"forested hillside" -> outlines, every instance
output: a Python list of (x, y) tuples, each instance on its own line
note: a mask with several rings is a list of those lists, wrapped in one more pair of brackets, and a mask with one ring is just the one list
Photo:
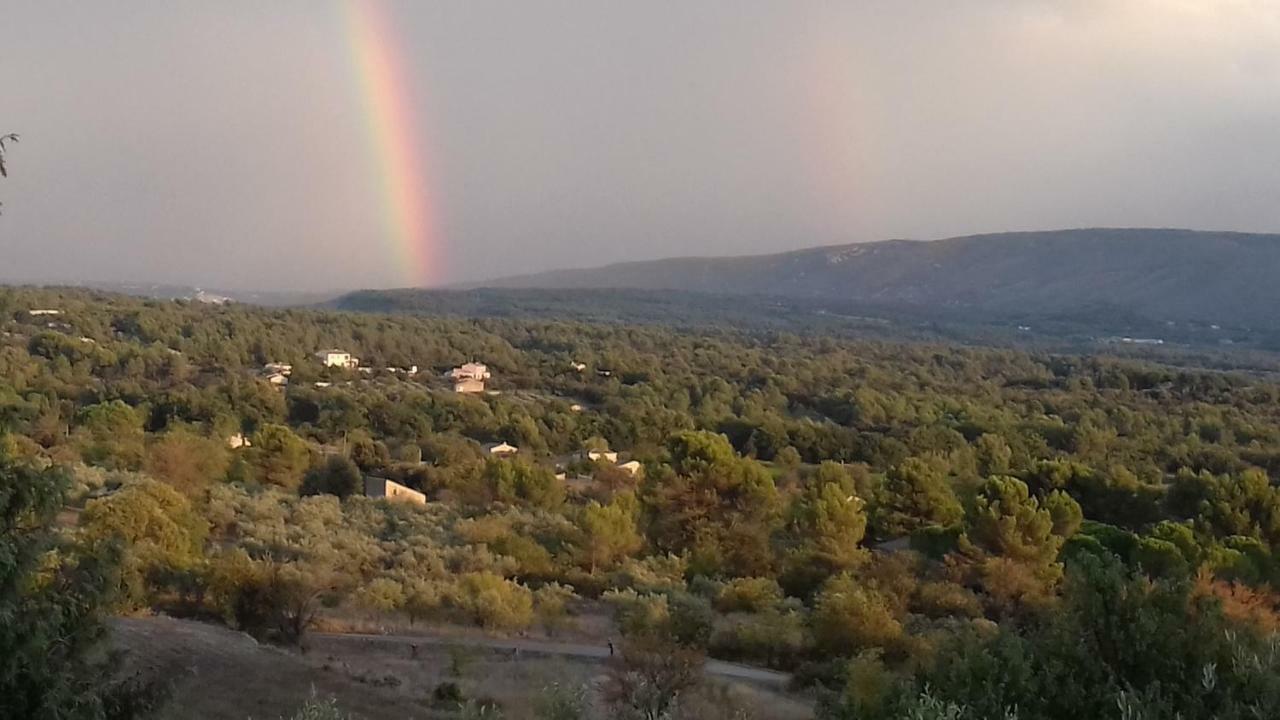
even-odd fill
[(1129, 315), (1155, 322), (1199, 323), (1278, 330), (1280, 323), (1270, 309), (1280, 302), (1280, 290), (1272, 280), (1280, 265), (1280, 235), (1153, 229), (1083, 229), (1073, 230), (976, 235), (929, 242), (898, 240), (817, 248), (764, 256), (709, 258), (685, 258), (625, 263), (596, 269), (566, 270), (497, 280), (482, 284), (497, 287), (667, 289), (716, 293), (777, 295), (963, 311), (975, 319), (1016, 318), (1032, 321), (1082, 313)]
[[(114, 610), (151, 609), (229, 624), (276, 643), (302, 644), (316, 621), (358, 614), (515, 631), (571, 627), (584, 608), (607, 607), (618, 629), (623, 659), (601, 699), (620, 718), (679, 710), (680, 685), (658, 690), (635, 680), (658, 657), (694, 662), (704, 654), (792, 671), (798, 684), (819, 688), (827, 718), (1235, 718), (1280, 716), (1276, 547), (1280, 544), (1280, 385), (1249, 376), (1109, 358), (798, 335), (521, 319), (468, 319), (218, 306), (72, 291), (0, 289), (0, 419), (5, 430), (0, 488), (54, 489), (38, 506), (48, 541), (8, 586), (41, 591), (51, 571), (102, 563), (104, 601)], [(20, 716), (67, 696), (11, 691), (31, 667), (0, 653), (0, 716)], [(460, 394), (440, 374), (467, 361), (483, 361), (492, 374), (486, 393)], [(361, 497), (365, 476), (389, 479), (426, 494), (425, 506)], [(313, 354), (332, 347), (358, 356), (361, 369), (324, 367)], [(292, 365), (286, 383), (274, 382), (269, 363)], [(514, 456), (491, 455), (492, 442), (517, 446)], [(724, 708), (725, 717), (750, 717), (750, 708)]]

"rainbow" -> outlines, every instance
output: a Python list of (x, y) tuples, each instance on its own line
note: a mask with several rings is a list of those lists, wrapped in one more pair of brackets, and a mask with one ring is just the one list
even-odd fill
[(366, 119), (368, 137), (375, 162), (382, 208), (383, 232), (396, 265), (409, 285), (424, 286), (440, 280), (442, 250), (428, 174), (426, 150), (418, 140), (419, 119), (415, 117), (413, 98), (404, 70), (403, 53), (383, 0), (339, 0), (344, 6), (344, 22)]

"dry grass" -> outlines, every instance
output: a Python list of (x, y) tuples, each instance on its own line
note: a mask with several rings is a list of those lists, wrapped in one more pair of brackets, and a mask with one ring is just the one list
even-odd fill
[[(422, 720), (457, 717), (453, 709), (433, 703), (432, 692), (442, 682), (456, 682), (466, 696), (496, 699), (508, 720), (532, 720), (533, 701), (544, 687), (553, 683), (598, 686), (606, 668), (595, 659), (549, 658), (527, 653), (518, 656), (509, 650), (420, 645), (415, 656), (407, 643), (380, 638), (314, 637), (306, 655), (259, 644), (244, 635), (217, 626), (161, 617), (118, 619), (114, 625), (116, 644), (129, 651), (128, 668), (170, 677), (174, 685), (173, 698), (160, 719), (271, 720), (287, 716), (309, 697), (335, 698), (344, 709), (365, 720)], [(751, 709), (758, 720), (799, 720), (812, 716), (807, 703), (759, 688), (716, 682), (700, 693), (722, 707), (728, 702)]]

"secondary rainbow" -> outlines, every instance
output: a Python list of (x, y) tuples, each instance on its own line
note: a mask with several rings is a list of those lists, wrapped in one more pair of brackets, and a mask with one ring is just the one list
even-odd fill
[(441, 247), (429, 178), (426, 150), (418, 134), (423, 125), (420, 118), (415, 117), (413, 95), (405, 73), (404, 53), (384, 0), (338, 0), (343, 4), (346, 30), (365, 114), (368, 136), (375, 162), (379, 196), (382, 204), (383, 232), (394, 262), (410, 286), (430, 285), (440, 277)]

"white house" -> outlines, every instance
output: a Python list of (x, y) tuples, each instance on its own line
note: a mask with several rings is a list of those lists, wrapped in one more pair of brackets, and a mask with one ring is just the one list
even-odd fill
[(339, 349), (328, 349), (316, 353), (316, 357), (325, 367), (336, 367), (346, 369), (353, 369), (359, 366), (359, 360), (347, 352)]
[(484, 445), (484, 449), (487, 454), (496, 457), (507, 457), (518, 453), (518, 448), (505, 442)]
[(587, 459), (593, 462), (606, 461), (610, 463), (616, 463), (618, 458), (618, 453), (613, 451), (605, 450), (587, 450), (584, 454)]
[(265, 364), (262, 369), (264, 375), (280, 374), (286, 376), (291, 375), (292, 369), (292, 365), (288, 363), (271, 362)]
[(61, 314), (61, 310), (55, 309), (32, 309), (28, 311), (30, 316), (55, 316)]
[(412, 503), (413, 504), (426, 505), (426, 496), (422, 493), (387, 479), (369, 476), (365, 478), (365, 496), (373, 498), (381, 498)]
[(289, 385), (289, 376), (283, 373), (274, 373), (265, 376), (265, 380), (273, 386), (282, 387)]
[(633, 477), (638, 476), (642, 471), (642, 466), (640, 462), (633, 460), (617, 465), (618, 469), (626, 472)]
[(454, 392), (459, 393), (483, 393), (485, 390), (485, 385), (483, 380), (471, 378), (462, 378), (454, 381), (453, 388)]
[(486, 380), (491, 377), (491, 373), (484, 363), (468, 362), (445, 373), (446, 377), (455, 381), (465, 379)]
[(251, 447), (252, 444), (248, 438), (242, 433), (237, 433), (227, 437), (227, 444), (230, 449), (238, 449), (244, 447)]
[(577, 361), (570, 362), (570, 367), (574, 370), (578, 372), (582, 372), (586, 370), (587, 364)]

